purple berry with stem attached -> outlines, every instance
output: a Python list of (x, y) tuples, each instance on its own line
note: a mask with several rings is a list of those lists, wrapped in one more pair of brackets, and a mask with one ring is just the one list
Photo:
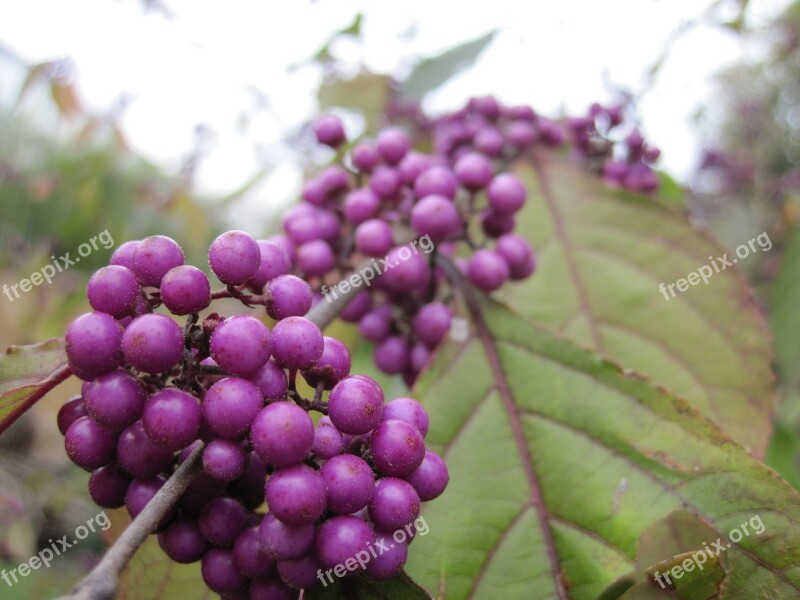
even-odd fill
[(211, 356), (217, 364), (229, 373), (243, 377), (249, 377), (255, 374), (269, 359), (272, 349), (271, 337), (268, 329), (262, 322), (255, 318), (247, 315), (236, 315), (225, 320), (216, 327), (210, 338), (210, 346)]
[(177, 242), (166, 236), (157, 235), (148, 237), (140, 241), (135, 249), (132, 270), (142, 285), (158, 287), (163, 277), (171, 269), (184, 264), (184, 254)]
[(245, 379), (234, 377), (230, 377), (221, 380), (212, 385), (206, 393), (202, 405), (202, 409), (205, 422), (214, 434), (229, 439), (238, 439), (246, 436), (254, 419), (265, 403), (257, 385)]
[(105, 313), (94, 312), (81, 315), (71, 322), (67, 329), (65, 338), (67, 355), (69, 366), (73, 373), (82, 379), (90, 381), (96, 377), (115, 368), (121, 358), (122, 328), (113, 317)]
[(168, 371), (179, 364), (184, 351), (184, 339), (180, 326), (170, 318), (162, 314), (150, 313), (141, 316), (133, 320), (126, 329), (122, 337), (122, 348), (124, 356), (130, 365), (139, 370), (154, 374)]
[(482, 249), (475, 252), (469, 260), (467, 274), (471, 282), (479, 289), (485, 292), (490, 292), (499, 288), (508, 279), (510, 274), (508, 265), (501, 255), (497, 251), (486, 249)]
[(370, 440), (370, 447), (376, 466), (381, 473), (389, 476), (402, 477), (409, 474), (419, 467), (425, 455), (425, 443), (421, 432), (414, 425), (397, 419), (389, 419), (381, 422), (373, 431)]
[(351, 376), (337, 383), (331, 391), (328, 400), (328, 416), (335, 427), (344, 433), (358, 435), (366, 433), (374, 428), (382, 419), (384, 397), (380, 386), (373, 380), (367, 377)]
[(211, 302), (211, 286), (208, 278), (201, 270), (189, 265), (184, 265), (171, 269), (162, 279), (160, 288), (162, 302), (174, 315), (187, 315), (200, 312), (209, 306)]
[(349, 375), (351, 366), (351, 355), (346, 345), (335, 338), (323, 336), (324, 345), (321, 357), (313, 367), (302, 371), (302, 375), (311, 387), (315, 388), (322, 383), (323, 389), (330, 390), (335, 384)]
[(295, 404), (285, 401), (279, 401), (268, 405), (258, 413), (252, 423), (251, 438), (253, 449), (265, 463), (279, 468), (286, 467), (298, 463), (304, 459), (311, 450), (314, 440), (314, 427), (313, 422), (307, 412)]
[(374, 492), (369, 504), (369, 515), (377, 528), (386, 531), (395, 531), (414, 521), (419, 516), (420, 506), (420, 498), (412, 485), (405, 480), (393, 477), (388, 477), (379, 480), (376, 484)]
[(268, 478), (266, 486), (266, 500), (271, 514), (283, 522), (295, 526), (310, 524), (322, 515), (326, 507), (327, 493), (325, 482), (319, 472), (305, 465), (297, 465), (277, 470)]
[(317, 140), (320, 143), (335, 148), (345, 141), (346, 137), (343, 124), (340, 118), (331, 114), (326, 114), (319, 117), (313, 124), (313, 130)]
[(273, 355), (276, 363), (281, 367), (293, 369), (306, 369), (312, 367), (322, 356), (324, 345), (323, 336), (318, 326), (304, 317), (295, 316), (283, 319), (276, 324), (272, 331)]
[(94, 310), (109, 314), (116, 318), (121, 318), (129, 314), (140, 292), (140, 286), (138, 280), (133, 272), (124, 266), (112, 265), (100, 269), (91, 276), (87, 285), (87, 296), (90, 304)]

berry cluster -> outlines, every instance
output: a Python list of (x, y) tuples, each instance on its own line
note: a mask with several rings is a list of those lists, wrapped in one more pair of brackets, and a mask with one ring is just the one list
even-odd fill
[[(202, 445), (202, 469), (173, 511), (158, 526), (160, 548), (179, 564), (201, 561), (203, 578), (210, 589), (226, 598), (274, 599), (298, 597), (298, 590), (314, 586), (320, 571), (330, 570), (373, 546), (389, 548), (358, 568), (374, 579), (389, 579), (403, 568), (409, 548), (392, 534), (404, 527), (410, 539), (422, 502), (441, 495), (449, 479), (444, 460), (425, 446), (428, 414), (416, 400), (401, 397), (385, 404), (382, 388), (367, 376), (350, 374), (351, 360), (348, 348), (337, 339), (326, 337), (306, 315), (313, 301), (310, 284), (288, 273), (291, 261), (279, 244), (256, 240), (242, 231), (228, 231), (213, 241), (208, 254), (210, 268), (226, 288), (214, 293), (205, 272), (184, 263), (184, 252), (172, 238), (155, 236), (119, 246), (108, 265), (92, 275), (86, 289), (93, 311), (77, 318), (67, 327), (66, 346), (70, 370), (84, 381), (81, 395), (65, 403), (57, 418), (68, 456), (75, 464), (91, 472), (88, 491), (95, 502), (106, 509), (125, 506), (133, 518), (141, 512), (179, 464)], [(271, 329), (254, 316), (243, 314), (224, 318), (213, 312), (200, 321), (199, 315), (216, 299), (233, 297), (248, 306), (262, 304), (276, 322)], [(313, 398), (303, 398), (296, 385), (298, 373), (315, 391)], [(188, 317), (183, 328), (170, 316), (155, 311), (163, 305), (173, 315)], [(309, 413), (313, 410), (323, 414), (316, 426)]]
[(427, 153), (413, 150), (411, 133), (393, 125), (378, 132), (374, 140), (362, 140), (348, 146), (342, 122), (334, 114), (318, 118), (313, 128), (318, 142), (338, 150), (338, 161), (304, 183), (301, 202), (288, 212), (283, 221), (284, 234), (271, 239), (289, 254), (294, 269), (328, 297), (337, 296), (334, 284), (371, 260), (372, 275), (380, 262), (389, 267), (360, 291), (341, 316), (346, 321), (357, 322), (362, 336), (376, 344), (375, 363), (382, 372), (402, 375), (411, 384), (428, 361), (432, 350), (448, 331), (453, 313), (447, 303), (452, 294), (436, 260), (440, 255), (456, 261), (474, 286), (487, 293), (497, 289), (509, 280), (523, 280), (535, 271), (535, 259), (528, 241), (514, 233), (515, 215), (526, 202), (526, 187), (516, 175), (502, 171), (506, 162), (535, 143), (556, 147), (563, 141), (559, 128), (524, 107), (503, 108), (492, 98), (475, 98), (464, 109), (424, 125), (433, 140), (433, 152)]
[(585, 161), (589, 168), (600, 175), (608, 184), (634, 192), (650, 193), (656, 190), (659, 184), (658, 179), (651, 166), (658, 158), (660, 154), (659, 149), (647, 144), (638, 130), (634, 129), (625, 135), (619, 134), (629, 128), (624, 108), (620, 106), (604, 107), (596, 103), (589, 108), (586, 116), (568, 119), (567, 124), (574, 153)]

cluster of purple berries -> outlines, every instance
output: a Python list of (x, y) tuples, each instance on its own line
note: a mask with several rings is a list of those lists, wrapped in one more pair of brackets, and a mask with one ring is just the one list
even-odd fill
[(431, 352), (449, 330), (452, 313), (444, 299), (450, 296), (443, 273), (437, 265), (437, 255), (454, 260), (474, 286), (485, 292), (494, 291), (510, 280), (522, 280), (534, 273), (536, 262), (531, 247), (523, 237), (514, 234), (515, 216), (526, 202), (526, 187), (516, 175), (501, 170), (510, 153), (522, 151), (535, 142), (556, 146), (563, 141), (557, 126), (520, 107), (505, 109), (492, 98), (473, 99), (466, 108), (429, 125), (434, 150), (427, 154), (412, 149), (412, 135), (398, 127), (388, 127), (378, 132), (374, 140), (361, 140), (348, 146), (343, 124), (335, 115), (324, 115), (313, 124), (317, 141), (338, 150), (339, 163), (327, 167), (304, 184), (301, 203), (289, 210), (283, 221), (284, 234), (271, 239), (289, 254), (294, 269), (331, 299), (337, 295), (337, 282), (371, 259), (373, 271), (383, 264), (382, 273), (359, 292), (341, 315), (344, 320), (358, 323), (362, 336), (376, 344), (375, 363), (382, 372), (401, 375), (411, 384), (427, 363)]
[[(369, 377), (350, 374), (351, 355), (342, 341), (324, 336), (316, 324), (305, 317), (313, 301), (310, 284), (288, 273), (290, 260), (278, 245), (231, 230), (215, 239), (208, 253), (210, 268), (226, 288), (214, 293), (205, 272), (185, 264), (182, 248), (170, 238), (155, 236), (119, 246), (108, 265), (92, 275), (86, 289), (93, 311), (77, 318), (67, 327), (66, 347), (70, 370), (84, 381), (81, 395), (69, 400), (57, 414), (67, 453), (74, 463), (90, 472), (89, 493), (102, 508), (126, 507), (132, 518), (139, 514), (183, 461), (202, 444), (202, 470), (157, 530), (160, 546), (174, 562), (200, 562), (207, 587), (227, 599), (267, 600), (298, 597), (299, 590), (313, 586), (322, 574), (375, 546), (389, 548), (356, 569), (374, 579), (389, 579), (401, 570), (407, 558), (408, 540), (398, 544), (392, 533), (403, 528), (412, 538), (421, 503), (439, 496), (448, 484), (448, 470), (442, 458), (425, 447), (429, 415), (415, 399), (399, 398), (385, 404), (382, 388)], [(244, 314), (223, 318), (212, 312), (200, 322), (199, 312), (208, 309), (214, 299), (236, 297), (246, 305), (263, 304), (276, 323), (270, 329), (256, 317)], [(298, 373), (315, 391), (313, 399), (303, 398), (296, 387)], [(173, 315), (187, 316), (183, 328), (170, 316), (155, 311), (162, 305)], [(311, 410), (324, 414), (315, 426)]]
[(600, 175), (607, 184), (634, 192), (643, 193), (655, 192), (659, 184), (658, 178), (651, 165), (658, 159), (660, 152), (658, 148), (648, 145), (638, 130), (634, 129), (622, 137), (619, 133), (631, 127), (626, 121), (626, 112), (623, 106), (614, 106), (604, 107), (596, 103), (591, 105), (585, 117), (570, 118), (567, 123), (574, 154), (585, 161), (589, 168)]

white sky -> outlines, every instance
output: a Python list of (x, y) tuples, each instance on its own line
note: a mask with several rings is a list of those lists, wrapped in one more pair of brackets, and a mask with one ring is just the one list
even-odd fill
[[(583, 112), (590, 102), (612, 100), (609, 84), (636, 91), (642, 87), (644, 72), (660, 54), (666, 39), (685, 21), (697, 17), (709, 3), (695, 0), (568, 0), (537, 2), (506, 0), (470, 4), (463, 2), (335, 0), (271, 2), (260, 0), (164, 0), (175, 19), (164, 18), (157, 10), (145, 14), (138, 0), (29, 0), (0, 3), (0, 41), (30, 63), (70, 56), (77, 66), (77, 84), (85, 102), (94, 109), (105, 112), (124, 93), (134, 97), (121, 120), (129, 140), (140, 153), (173, 171), (193, 146), (195, 124), (202, 122), (212, 131), (212, 148), (197, 174), (199, 186), (212, 193), (231, 191), (248, 179), (264, 160), (264, 147), (274, 147), (286, 134), (316, 114), (315, 92), (323, 74), (318, 68), (289, 69), (311, 57), (332, 32), (347, 25), (358, 11), (364, 12), (363, 45), (338, 44), (338, 56), (380, 71), (402, 73), (419, 57), (436, 53), (497, 27), (500, 33), (475, 66), (433, 94), (425, 105), (434, 111), (458, 107), (469, 95), (493, 93), (506, 102), (529, 103), (539, 112), (554, 115)], [(699, 26), (675, 44), (655, 86), (642, 98), (640, 113), (646, 137), (663, 149), (661, 166), (682, 180), (688, 175), (698, 156), (698, 141), (691, 117), (712, 91), (709, 75), (743, 56), (738, 38), (719, 29)], [(264, 198), (273, 205), (287, 203), (296, 193), (301, 175), (291, 155), (267, 153), (277, 167), (272, 177), (236, 208), (237, 225), (264, 217)], [(250, 87), (267, 96), (273, 112), (258, 112), (244, 132), (237, 124), (241, 115), (255, 106)], [(786, 4), (786, 0), (753, 0), (749, 15), (754, 22), (763, 21)], [(404, 34), (413, 29), (417, 34), (411, 41)]]

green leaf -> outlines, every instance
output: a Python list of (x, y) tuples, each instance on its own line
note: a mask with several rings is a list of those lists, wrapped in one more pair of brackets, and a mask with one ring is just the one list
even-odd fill
[(496, 30), (492, 30), (487, 34), (448, 50), (438, 55), (421, 61), (414, 69), (409, 76), (399, 87), (399, 94), (406, 99), (413, 100), (421, 100), (425, 94), (439, 87), (447, 81), (474, 63), (496, 35)]
[[(506, 286), (500, 297), (521, 314), (648, 377), (690, 401), (739, 442), (751, 449), (757, 457), (763, 456), (769, 437), (774, 398), (768, 329), (741, 274), (729, 267), (716, 273), (708, 263), (727, 252), (707, 236), (695, 230), (684, 217), (644, 198), (610, 190), (602, 182), (559, 160), (543, 158), (533, 165), (520, 165), (518, 172), (529, 188), (529, 201), (518, 217), (517, 232), (530, 240), (539, 260), (536, 274), (526, 281)], [(673, 285), (674, 298), (667, 287), (705, 265), (713, 276), (681, 292)]]
[(363, 72), (351, 79), (339, 79), (323, 82), (318, 93), (320, 109), (324, 110), (334, 107), (339, 107), (359, 110), (366, 115), (376, 115), (382, 112), (385, 107), (389, 95), (391, 79), (385, 75)]
[[(727, 551), (727, 598), (800, 598), (800, 495), (683, 399), (566, 340), (559, 339), (502, 306), (469, 292), (466, 297), (474, 328), (465, 344), (446, 343), (415, 391), (430, 413), (429, 446), (444, 455), (450, 471), (450, 485), (442, 496), (426, 505), (424, 513), (430, 532), (415, 539), (406, 569), (427, 589), (442, 590), (441, 598), (505, 598), (594, 600), (611, 583), (635, 569), (638, 540), (653, 524), (680, 509), (705, 522), (718, 537), (759, 514), (765, 526), (763, 534), (744, 537)], [(665, 543), (662, 560), (671, 559), (673, 547)]]
[(318, 585), (311, 589), (304, 592), (304, 600), (340, 600), (345, 598), (349, 600), (431, 600), (431, 595), (412, 580), (405, 572), (401, 573), (388, 581), (375, 581), (362, 577), (342, 579), (326, 586)]
[(800, 329), (800, 270), (800, 231), (795, 231), (788, 239), (781, 260), (779, 273), (771, 288), (771, 320), (779, 377), (784, 384), (794, 387), (800, 384), (800, 345), (797, 338), (797, 333)]
[(52, 339), (38, 344), (26, 346), (11, 346), (0, 358), (0, 434), (4, 431), (19, 417), (48, 392), (71, 375), (67, 363), (63, 339)]

